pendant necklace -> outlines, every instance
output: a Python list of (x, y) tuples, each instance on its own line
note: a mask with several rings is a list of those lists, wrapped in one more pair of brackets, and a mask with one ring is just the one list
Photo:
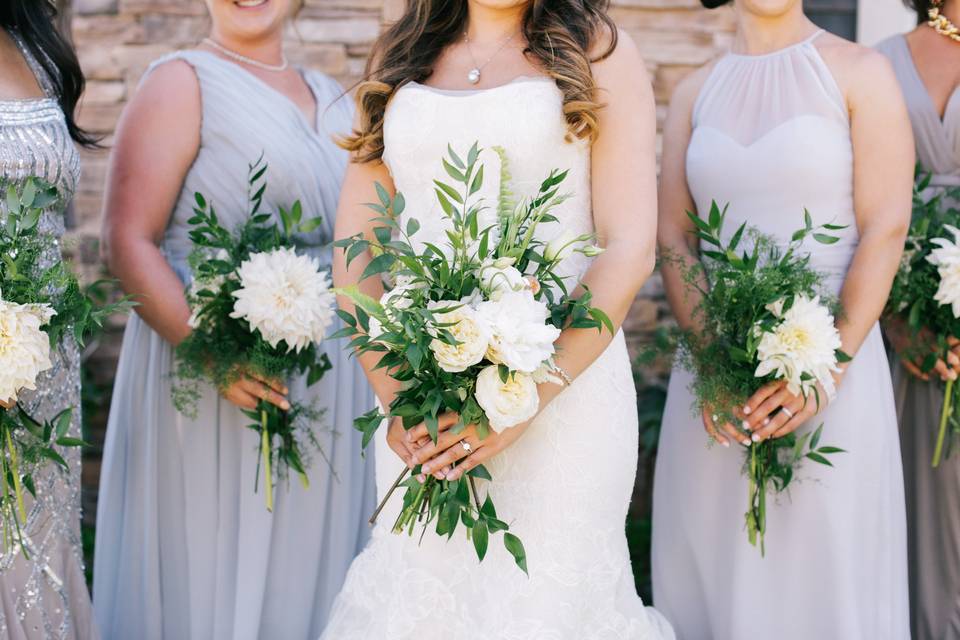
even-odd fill
[(472, 69), (468, 72), (467, 77), (468, 82), (472, 84), (476, 84), (480, 81), (483, 68), (488, 64), (513, 40), (517, 33), (513, 34), (503, 42), (497, 50), (482, 64), (478, 64), (470, 46), (470, 38), (465, 30), (464, 37), (468, 53), (474, 65)]

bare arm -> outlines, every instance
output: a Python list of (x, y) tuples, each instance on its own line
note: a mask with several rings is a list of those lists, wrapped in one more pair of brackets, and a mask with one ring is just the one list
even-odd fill
[(159, 67), (146, 79), (124, 111), (118, 126), (107, 179), (101, 249), (108, 268), (120, 281), (125, 292), (136, 296), (138, 302), (137, 313), (162, 337), (175, 346), (191, 332), (187, 322), (190, 312), (185, 299), (183, 284), (160, 251), (159, 245), (180, 192), (184, 178), (199, 149), (201, 110), (199, 85), (195, 74), (186, 62), (172, 61)]

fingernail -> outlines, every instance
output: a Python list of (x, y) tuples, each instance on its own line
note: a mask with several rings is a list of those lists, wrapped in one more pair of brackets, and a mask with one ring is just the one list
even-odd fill
[(749, 431), (751, 430), (751, 427), (749, 422), (747, 421), (743, 421), (742, 426), (743, 429)]
[(753, 434), (751, 437), (752, 442), (756, 442), (755, 443), (760, 441), (760, 436), (757, 434)]
[(416, 477), (421, 484), (425, 482), (426, 478), (427, 477), (423, 474), (421, 474)]
[(746, 439), (741, 442), (744, 445), (742, 446), (748, 447), (752, 444), (750, 439)]
[(282, 408), (285, 410), (289, 410), (291, 405), (290, 404), (289, 402), (285, 401), (283, 401), (282, 404)]
[(435, 472), (437, 473), (433, 474), (436, 479), (439, 480), (444, 480), (446, 476), (443, 472)]
[(712, 421), (714, 422), (718, 422), (719, 420), (719, 418), (717, 414), (713, 414), (712, 417)]
[(730, 443), (728, 441), (724, 440), (725, 441), (721, 441), (721, 445), (725, 447), (725, 448), (729, 448), (730, 447)]
[(951, 370), (949, 374), (949, 378), (952, 380), (956, 380), (957, 378), (957, 374), (956, 372)]
[(430, 473), (431, 468), (430, 465), (425, 465), (422, 467), (422, 471), (425, 475), (426, 474)]
[(743, 413), (746, 415), (750, 415), (751, 411), (751, 409), (750, 407), (745, 405), (743, 408)]
[(770, 421), (770, 418), (765, 418), (763, 422), (763, 426), (765, 426), (769, 425)]

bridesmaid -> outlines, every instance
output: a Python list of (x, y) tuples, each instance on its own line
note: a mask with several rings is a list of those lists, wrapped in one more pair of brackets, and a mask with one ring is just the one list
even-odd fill
[[(56, 186), (61, 198), (41, 215), (40, 226), (45, 238), (43, 261), (49, 267), (62, 260), (59, 241), (64, 232), (64, 212), (76, 188), (81, 166), (76, 145), (94, 146), (94, 140), (77, 126), (73, 113), (85, 82), (74, 52), (55, 27), (56, 15), (51, 3), (34, 0), (6, 0), (0, 4), (0, 185), (21, 189), (26, 178), (37, 177)], [(29, 504), (23, 538), (29, 558), (16, 549), (0, 554), (0, 637), (11, 640), (89, 640), (98, 637), (84, 575), (80, 530), (80, 451), (76, 448), (61, 451), (70, 466), (66, 472), (51, 464), (35, 476), (37, 499)], [(67, 406), (75, 407), (69, 435), (80, 437), (80, 354), (75, 340), (68, 335), (51, 351), (52, 368), (41, 374), (36, 390), (22, 393), (20, 400), (31, 415), (49, 420)], [(5, 205), (0, 201), (0, 220), (5, 216)]]
[[(289, 396), (308, 404), (317, 403), (327, 411), (316, 432), (329, 463), (316, 454), (308, 490), (296, 482), (278, 487), (274, 513), (265, 510), (262, 493), (254, 493), (258, 440), (240, 409), (252, 408), (259, 397), (284, 407), (286, 390), (246, 377), (225, 390), (202, 389), (196, 420), (178, 413), (171, 403), (171, 349), (189, 333), (183, 287), (188, 278), (189, 224), (194, 192), (204, 193), (229, 226), (241, 223), (247, 210), (246, 167), (263, 153), (269, 166), (264, 209), (272, 212), (300, 198), (306, 212), (323, 216), (323, 226), (313, 239), (317, 245), (331, 240), (340, 183), (347, 159), (330, 135), (349, 131), (352, 111), (339, 86), (323, 74), (289, 67), (282, 49), (282, 31), (296, 8), (292, 0), (264, 0), (260, 3), (207, 0), (213, 30), (198, 48), (164, 57), (153, 64), (120, 121), (108, 179), (103, 237), (105, 259), (126, 290), (142, 302), (126, 328), (111, 409), (100, 490), (94, 587), (96, 616), (106, 639), (317, 638), (352, 558), (364, 544), (373, 498), (372, 469), (363, 462), (352, 419), (374, 404), (363, 374), (337, 341), (324, 344), (334, 369), (308, 390), (303, 379), (289, 380)], [(314, 254), (329, 266), (329, 247)]]
[[(893, 379), (901, 433), (907, 501), (912, 632), (915, 640), (960, 640), (960, 455), (955, 453), (936, 469), (930, 468), (944, 387), (938, 378), (955, 378), (960, 371), (960, 347), (955, 347), (947, 362), (938, 362), (936, 373), (924, 375), (913, 361), (894, 359)], [(960, 41), (941, 34), (927, 24), (928, 12), (934, 7), (953, 24), (960, 24), (960, 1), (932, 2), (928, 0), (916, 0), (908, 3), (915, 9), (922, 24), (908, 34), (895, 36), (878, 45), (878, 49), (890, 59), (906, 99), (915, 136), (918, 161), (925, 170), (932, 172), (930, 196), (949, 187), (960, 187)], [(899, 323), (887, 321), (887, 335), (896, 352), (912, 351), (910, 334)], [(960, 207), (960, 202), (954, 201), (951, 206)]]
[[(738, 0), (733, 4), (737, 25), (732, 52), (687, 78), (677, 89), (665, 127), (659, 235), (661, 249), (695, 265), (700, 249), (684, 211), (706, 213), (712, 199), (730, 204), (727, 235), (745, 221), (786, 245), (808, 207), (817, 224), (832, 222), (848, 225), (839, 242), (829, 245), (808, 244), (813, 266), (826, 274), (826, 287), (839, 296), (845, 312), (838, 323), (844, 349), (855, 358), (838, 378), (838, 395), (831, 403), (806, 403), (777, 384), (762, 388), (739, 410), (743, 425), (713, 424), (709, 411), (701, 418), (691, 415), (690, 373), (675, 369), (670, 382), (657, 463), (654, 494), (653, 583), (655, 604), (675, 626), (680, 640), (808, 640), (814, 638), (854, 640), (902, 640), (909, 637), (904, 500), (892, 388), (877, 321), (896, 271), (909, 220), (913, 166), (912, 140), (905, 107), (891, 67), (882, 56), (819, 30), (804, 14), (800, 0)], [(825, 423), (824, 441), (847, 450), (835, 459), (835, 469), (806, 463), (792, 488), (768, 509), (766, 557), (748, 543), (743, 520), (748, 485), (741, 473), (745, 446), (797, 430), (805, 431)], [(666, 292), (681, 326), (692, 329), (697, 296), (674, 261), (663, 265)], [(704, 430), (723, 447), (708, 448)], [(727, 3), (722, 0), (703, 0), (708, 8)]]

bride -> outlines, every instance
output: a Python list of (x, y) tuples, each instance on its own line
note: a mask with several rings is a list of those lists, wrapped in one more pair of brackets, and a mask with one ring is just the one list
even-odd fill
[[(654, 103), (650, 84), (634, 43), (612, 25), (605, 0), (411, 0), (404, 15), (378, 40), (366, 80), (358, 89), (355, 134), (345, 142), (353, 155), (341, 196), (336, 236), (372, 235), (371, 213), (362, 203), (375, 200), (374, 182), (404, 193), (407, 213), (423, 225), (413, 241), (444, 243), (444, 219), (432, 191), (449, 143), (456, 150), (480, 142), (488, 184), (500, 171), (494, 145), (505, 148), (517, 195), (532, 193), (551, 169), (569, 170), (570, 199), (555, 211), (560, 223), (539, 226), (544, 234), (595, 232), (605, 251), (593, 260), (577, 254), (565, 261), (566, 274), (590, 288), (595, 306), (604, 309), (618, 328), (654, 264), (656, 200)], [(531, 421), (480, 440), (471, 425), (457, 435), (444, 430), (434, 446), (421, 426), (406, 433), (398, 420), (377, 432), (376, 451), (378, 491), (382, 497), (404, 465), (422, 463), (424, 472), (453, 479), (479, 462), (488, 466), (494, 479), (487, 487), (503, 517), (526, 545), (529, 578), (516, 568), (509, 554), (497, 545), (480, 565), (466, 536), (414, 538), (390, 534), (389, 515), (376, 524), (371, 542), (353, 564), (323, 637), (327, 640), (379, 639), (671, 639), (674, 633), (659, 614), (644, 607), (635, 590), (623, 527), (638, 462), (636, 399), (623, 333), (566, 329), (557, 341), (558, 362), (569, 385), (540, 385), (541, 412)], [(384, 291), (378, 279), (359, 280), (372, 256), (364, 255), (347, 265), (342, 251), (336, 254), (333, 273), (338, 286), (356, 285), (377, 299)], [(376, 367), (376, 353), (360, 357), (382, 406), (389, 406), (397, 383)], [(399, 491), (383, 513), (399, 513)]]

